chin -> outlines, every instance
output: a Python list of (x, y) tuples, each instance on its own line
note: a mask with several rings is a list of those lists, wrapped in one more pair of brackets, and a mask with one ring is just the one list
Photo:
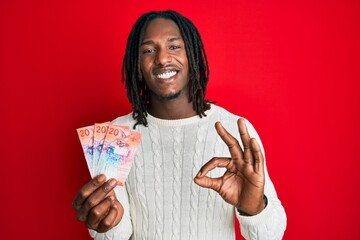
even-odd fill
[(163, 95), (158, 95), (159, 99), (164, 100), (172, 100), (176, 99), (181, 95), (181, 91), (178, 92), (173, 94)]

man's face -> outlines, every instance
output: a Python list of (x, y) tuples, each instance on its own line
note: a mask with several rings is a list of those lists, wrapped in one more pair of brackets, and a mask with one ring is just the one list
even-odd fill
[(188, 97), (188, 84), (189, 80), (188, 73), (188, 62), (184, 42), (178, 27), (176, 23), (171, 20), (160, 18), (156, 18), (149, 23), (145, 31), (140, 50), (140, 63), (142, 74), (150, 90), (152, 96), (164, 100), (169, 100), (176, 99), (180, 97)]

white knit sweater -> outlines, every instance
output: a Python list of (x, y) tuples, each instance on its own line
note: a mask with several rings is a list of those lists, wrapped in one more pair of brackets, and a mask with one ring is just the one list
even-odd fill
[[(230, 204), (226, 203), (215, 191), (199, 187), (193, 180), (202, 165), (215, 156), (222, 157), (230, 156), (228, 148), (217, 134), (214, 125), (216, 121), (221, 121), (224, 127), (235, 137), (239, 139), (237, 124), (238, 117), (220, 107), (212, 105), (210, 110), (206, 111), (207, 117), (201, 118), (197, 116), (178, 120), (164, 120), (148, 115), (148, 128), (138, 124), (136, 128), (142, 135), (142, 141), (133, 166), (126, 182), (126, 187), (117, 187), (116, 192), (118, 198), (124, 208), (124, 215), (119, 225), (104, 234), (100, 234), (90, 230), (92, 237), (99, 239), (166, 240), (203, 240), (235, 240), (234, 221), (234, 213), (240, 221), (242, 235), (247, 239), (281, 239), (286, 227), (286, 217), (285, 212), (277, 196), (273, 185), (266, 170), (265, 194), (268, 199), (268, 205), (262, 212), (255, 216), (247, 217), (239, 215)], [(112, 124), (133, 126), (135, 123), (130, 114), (114, 120)], [(250, 136), (256, 138), (263, 149), (260, 139), (252, 125), (247, 120), (247, 126)], [(221, 176), (224, 172), (224, 168), (211, 171), (210, 176)]]

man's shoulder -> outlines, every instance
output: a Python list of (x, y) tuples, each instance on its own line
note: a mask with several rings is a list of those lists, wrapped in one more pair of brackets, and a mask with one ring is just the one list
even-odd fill
[(130, 126), (133, 120), (132, 115), (132, 113), (128, 113), (128, 114), (121, 116), (120, 116), (112, 121), (113, 126), (114, 125), (129, 126)]
[(251, 123), (246, 117), (236, 114), (233, 113), (223, 107), (221, 107), (217, 105), (211, 105), (213, 106), (216, 113), (216, 117), (218, 121), (221, 121), (225, 128), (229, 128), (233, 127), (236, 131), (238, 131), (237, 120), (241, 118), (243, 118), (245, 121), (248, 128), (253, 128), (252, 124)]
[(212, 105), (212, 106), (217, 113), (219, 115), (226, 118), (230, 118), (232, 121), (235, 117), (235, 119), (242, 118), (242, 117), (238, 115), (231, 112), (223, 107), (222, 107), (218, 105)]

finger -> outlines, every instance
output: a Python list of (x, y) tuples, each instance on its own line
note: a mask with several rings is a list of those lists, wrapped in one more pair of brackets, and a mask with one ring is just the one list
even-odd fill
[(222, 181), (222, 177), (216, 178), (212, 178), (205, 176), (202, 177), (198, 177), (194, 178), (194, 182), (200, 186), (205, 188), (209, 188), (214, 190), (218, 192), (220, 191), (222, 185), (223, 179)]
[(72, 204), (74, 209), (77, 210), (79, 210), (87, 198), (104, 183), (106, 179), (105, 175), (102, 174), (95, 177), (81, 188), (79, 192), (75, 197)]
[(235, 138), (229, 133), (227, 131), (222, 125), (220, 122), (216, 122), (215, 125), (216, 130), (218, 134), (222, 139), (228, 147), (232, 158), (242, 158), (242, 152), (239, 143), (236, 138)]
[(106, 198), (100, 203), (96, 206), (91, 209), (87, 220), (87, 227), (91, 229), (97, 229), (99, 224), (106, 216), (109, 212), (111, 207), (112, 206), (115, 199), (116, 198), (112, 195)]
[(79, 221), (87, 221), (88, 213), (89, 215), (90, 210), (104, 200), (107, 196), (110, 191), (112, 191), (115, 186), (116, 186), (117, 182), (115, 179), (110, 179), (102, 185), (100, 186), (102, 187), (98, 187), (96, 191), (91, 194), (86, 200), (81, 207), (77, 212), (77, 217)]
[(251, 148), (253, 153), (254, 159), (254, 170), (256, 173), (264, 175), (264, 159), (263, 155), (261, 151), (261, 149), (255, 138), (252, 138), (251, 141)]
[[(101, 221), (98, 227), (98, 231), (101, 232), (105, 232), (109, 230), (110, 228), (114, 226), (115, 222), (121, 213), (122, 216), (122, 214), (116, 205), (112, 205), (108, 213), (105, 218)], [(123, 213), (123, 210), (122, 211)]]
[(240, 118), (238, 121), (238, 127), (240, 135), (241, 140), (243, 145), (244, 151), (244, 160), (247, 162), (252, 163), (253, 159), (253, 156), (251, 151), (250, 140), (251, 139), (246, 127), (246, 124), (244, 119)]
[(212, 158), (212, 159), (202, 166), (198, 173), (196, 177), (199, 178), (203, 177), (204, 176), (210, 171), (218, 167), (226, 167), (230, 164), (230, 160), (229, 158), (225, 158), (215, 157), (217, 158)]

